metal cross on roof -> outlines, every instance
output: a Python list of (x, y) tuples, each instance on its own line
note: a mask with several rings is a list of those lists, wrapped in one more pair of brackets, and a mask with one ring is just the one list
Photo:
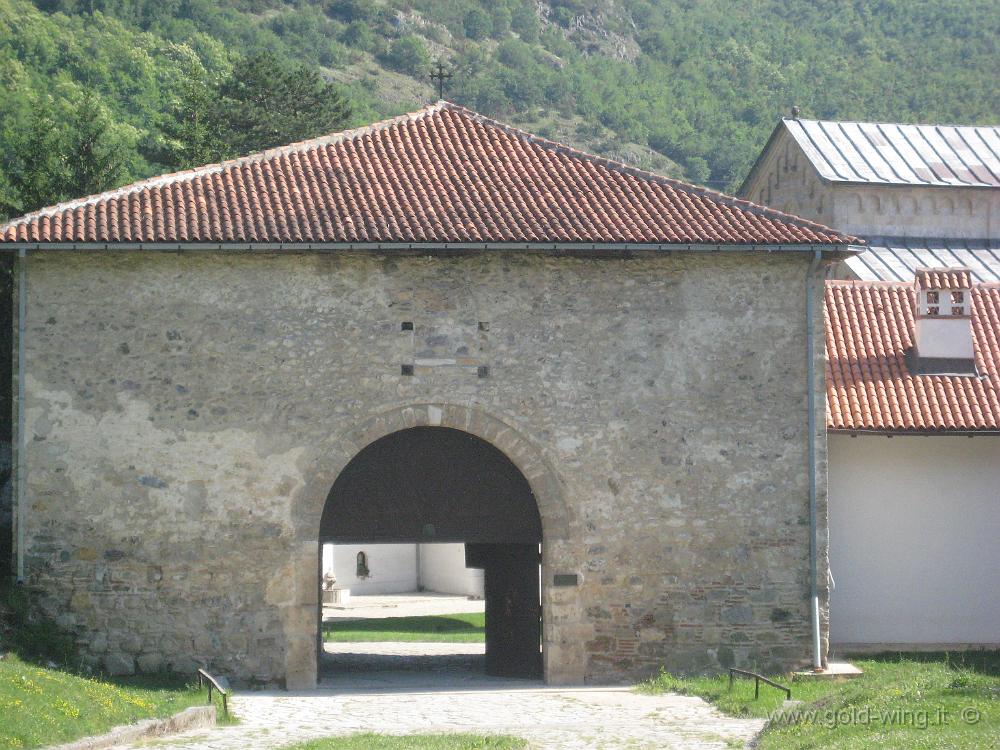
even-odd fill
[(451, 78), (453, 74), (444, 72), (444, 66), (441, 60), (436, 61), (436, 72), (432, 72), (429, 77), (432, 80), (437, 81), (439, 100), (444, 98), (443, 94), (445, 81)]

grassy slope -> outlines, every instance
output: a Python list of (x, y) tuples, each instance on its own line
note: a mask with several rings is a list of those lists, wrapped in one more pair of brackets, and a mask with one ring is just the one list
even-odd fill
[(326, 641), (356, 642), (373, 641), (457, 642), (484, 642), (485, 615), (481, 613), (464, 613), (448, 615), (376, 618), (323, 623), (323, 636)]
[(25, 590), (0, 583), (0, 749), (40, 747), (102, 733), (114, 727), (146, 718), (168, 716), (190, 706), (207, 702), (206, 693), (189, 684), (190, 676), (156, 675), (110, 680), (78, 675), (54, 664), (75, 664), (73, 639), (50, 621), (32, 612), (29, 595)]
[(525, 740), (509, 736), (487, 736), (459, 734), (394, 736), (370, 734), (361, 734), (342, 737), (329, 738), (290, 746), (286, 750), (517, 750), (528, 746)]
[(0, 749), (39, 747), (102, 733), (116, 726), (133, 723), (143, 718), (168, 716), (190, 706), (206, 702), (206, 693), (175, 678), (159, 677), (113, 683), (75, 675), (65, 671), (38, 666), (9, 654), (0, 665)]
[[(1000, 651), (951, 656), (945, 654), (890, 656), (854, 661), (866, 673), (860, 678), (838, 682), (803, 680), (792, 683), (793, 699), (804, 703), (797, 708), (801, 720), (773, 720), (757, 746), (762, 750), (820, 749), (825, 750), (864, 750), (875, 747), (885, 750), (945, 748), (952, 750), (1000, 750)], [(664, 674), (641, 688), (653, 692), (671, 691), (701, 696), (731, 715), (766, 717), (781, 707), (785, 695), (764, 685), (759, 700), (753, 700), (753, 681), (739, 681), (730, 694), (727, 677), (678, 678)]]

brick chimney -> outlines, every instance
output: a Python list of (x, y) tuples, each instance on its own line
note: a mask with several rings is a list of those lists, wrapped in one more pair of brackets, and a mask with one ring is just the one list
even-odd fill
[(915, 366), (919, 374), (974, 374), (975, 370), (971, 313), (971, 298), (972, 276), (969, 268), (918, 268), (915, 272), (916, 307), (915, 314)]

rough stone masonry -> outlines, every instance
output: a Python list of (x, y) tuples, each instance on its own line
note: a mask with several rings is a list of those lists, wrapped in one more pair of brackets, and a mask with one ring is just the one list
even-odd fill
[[(808, 253), (640, 253), (631, 258), (572, 257), (523, 252), (451, 254), (150, 252), (28, 252), (26, 340), (27, 493), (24, 520), (27, 583), (40, 593), (46, 609), (77, 634), (85, 659), (113, 673), (209, 665), (239, 681), (306, 686), (316, 683), (319, 519), (338, 471), (371, 440), (411, 425), (442, 425), (467, 430), (503, 449), (531, 482), (543, 521), (543, 636), (546, 679), (552, 683), (624, 681), (647, 676), (663, 667), (680, 672), (749, 665), (766, 671), (807, 663), (810, 655), (805, 306)], [(817, 431), (820, 477), (825, 477), (825, 436)], [(578, 585), (554, 587), (553, 575), (577, 574)], [(826, 528), (825, 482), (820, 483), (820, 522)], [(825, 628), (826, 575), (821, 588)]]

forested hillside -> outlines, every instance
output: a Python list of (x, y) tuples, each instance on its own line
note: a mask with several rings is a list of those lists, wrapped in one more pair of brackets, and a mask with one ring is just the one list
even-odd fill
[(220, 159), (417, 108), (438, 97), (428, 77), (432, 60), (442, 59), (452, 74), (445, 97), (573, 145), (672, 175), (730, 190), (740, 182), (779, 116), (798, 103), (806, 116), (960, 123), (1000, 123), (1000, 4), (993, 0), (743, 0), (347, 0), (0, 0), (0, 219), (63, 199), (100, 190), (140, 177)]

